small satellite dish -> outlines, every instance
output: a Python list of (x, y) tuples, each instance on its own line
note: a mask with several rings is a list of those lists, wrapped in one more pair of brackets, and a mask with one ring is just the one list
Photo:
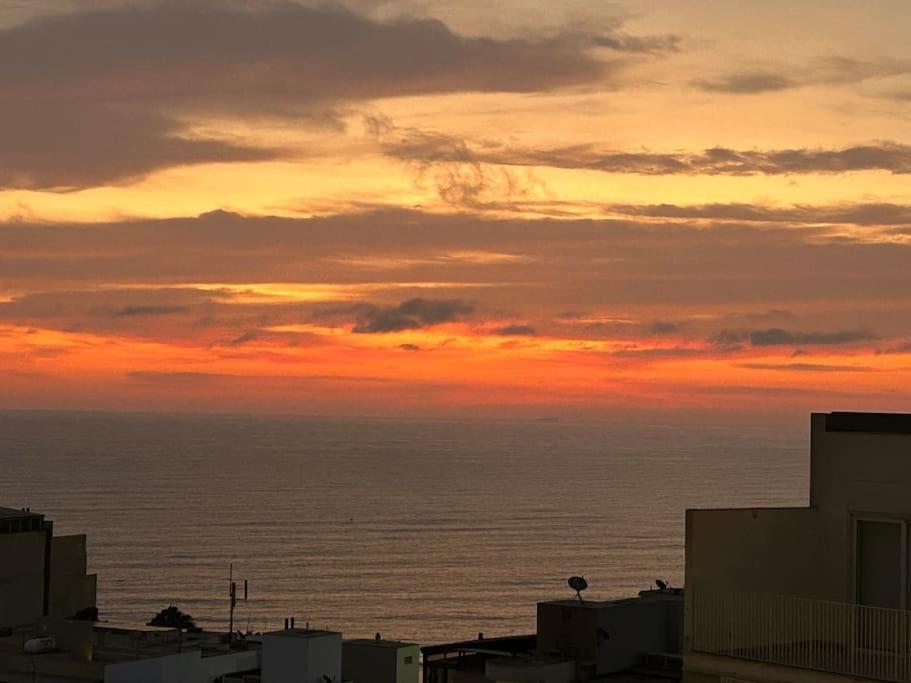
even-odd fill
[(573, 576), (568, 579), (568, 586), (576, 591), (579, 602), (585, 604), (580, 593), (588, 588), (588, 584), (583, 576)]
[(666, 591), (668, 588), (668, 584), (664, 581), (661, 579), (656, 579), (655, 584), (656, 582), (656, 585), (660, 591)]

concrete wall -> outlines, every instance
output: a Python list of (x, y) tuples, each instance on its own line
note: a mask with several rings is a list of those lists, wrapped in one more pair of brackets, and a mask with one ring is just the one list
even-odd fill
[(200, 683), (212, 683), (217, 677), (225, 674), (252, 670), (260, 668), (260, 649), (252, 649), (202, 657), (200, 664)]
[(581, 602), (569, 600), (538, 603), (537, 622), (538, 650), (547, 654), (593, 663), (597, 674), (604, 675), (625, 670), (639, 665), (645, 654), (653, 652), (678, 653), (682, 647), (683, 601), (679, 596), (656, 594), (640, 598), (603, 602)]
[(853, 558), (854, 548), (854, 519), (858, 517), (895, 518), (911, 522), (911, 434), (893, 434), (835, 431), (826, 431), (826, 414), (814, 414), (812, 418), (811, 473), (811, 504), (821, 515), (821, 540), (829, 549), (829, 565), (825, 570), (832, 575), (834, 600), (850, 602), (854, 600)]
[(289, 631), (264, 634), (261, 658), (262, 666), (262, 683), (324, 683), (324, 675), (334, 682), (341, 680), (341, 666), (342, 648), (341, 635), (337, 633), (328, 633), (317, 635), (299, 635)]
[(82, 535), (54, 536), (51, 541), (49, 601), (49, 615), (64, 618), (69, 618), (82, 609), (96, 606), (97, 580), (96, 575), (86, 575), (87, 563), (86, 536)]
[[(811, 464), (810, 507), (793, 509), (687, 510), (686, 531), (687, 640), (692, 632), (694, 595), (701, 589), (732, 589), (849, 603), (855, 600), (854, 571), (854, 525), (857, 518), (894, 519), (911, 523), (911, 433), (852, 431), (851, 422), (859, 429), (872, 422), (863, 416), (848, 417), (847, 421), (821, 413), (811, 416)], [(766, 678), (775, 667), (774, 677), (794, 673), (793, 669), (750, 664), (731, 658), (693, 654), (686, 643), (686, 680), (698, 683), (716, 676), (763, 680), (795, 680)], [(830, 676), (811, 671), (804, 677), (810, 680), (833, 680)]]
[(0, 627), (30, 625), (42, 617), (44, 612), (45, 556), (46, 535), (44, 531), (0, 534), (0, 618)]
[(200, 675), (201, 667), (199, 650), (146, 659), (106, 665), (104, 676), (104, 683), (200, 683)]
[(486, 664), (485, 675), (488, 680), (498, 683), (570, 683), (576, 679), (576, 669), (575, 662), (570, 661), (554, 662), (524, 660), (517, 658), (505, 658), (501, 659), (491, 659)]
[(825, 561), (827, 550), (821, 537), (822, 519), (818, 511), (810, 508), (789, 508), (785, 509), (692, 510), (686, 511), (686, 587), (697, 591), (701, 586), (717, 588), (736, 588), (740, 590), (832, 599), (831, 587), (819, 582), (820, 564)]
[(380, 645), (371, 642), (349, 641), (343, 643), (342, 652), (342, 680), (358, 683), (418, 683), (420, 667), (420, 648), (416, 645), (404, 645), (397, 647), (388, 644)]
[(813, 414), (812, 419), (810, 508), (725, 510), (688, 510), (686, 521), (686, 586), (697, 591), (700, 586), (726, 587), (744, 590), (842, 602), (854, 601), (853, 568), (854, 518), (870, 516), (911, 520), (911, 435), (833, 431), (826, 431), (826, 414)]

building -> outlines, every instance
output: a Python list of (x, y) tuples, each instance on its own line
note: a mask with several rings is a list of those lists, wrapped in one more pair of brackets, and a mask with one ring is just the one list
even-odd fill
[(383, 639), (379, 636), (373, 639), (355, 639), (345, 640), (342, 645), (342, 680), (360, 683), (418, 683), (420, 668), (420, 649), (417, 644)]
[[(187, 633), (175, 629), (129, 628), (96, 625), (91, 622), (48, 618), (43, 618), (30, 628), (14, 630), (0, 638), (0, 680), (4, 683), (29, 683), (38, 679), (43, 683), (198, 683), (214, 683), (227, 674), (260, 669), (260, 643), (255, 639), (233, 639), (230, 643), (226, 634), (205, 632)], [(36, 652), (28, 650), (26, 643), (42, 638), (47, 644)]]
[(911, 520), (911, 415), (855, 413), (812, 414), (811, 430), (809, 507), (770, 509), (688, 510), (686, 518), (686, 555), (685, 680), (691, 683), (846, 680), (846, 678), (892, 681), (911, 681), (911, 585), (909, 524)]
[(0, 629), (33, 624), (43, 617), (71, 617), (84, 610), (90, 610), (96, 606), (96, 576), (87, 574), (85, 535), (54, 536), (52, 522), (45, 519), (44, 515), (25, 509), (0, 508), (0, 585)]
[(683, 636), (684, 596), (680, 588), (641, 591), (638, 597), (604, 601), (565, 599), (542, 602), (537, 605), (537, 631), (535, 635), (480, 639), (421, 648), (424, 658), (424, 683), (571, 683), (577, 681), (675, 681), (681, 678), (681, 656)]
[(263, 643), (261, 671), (261, 683), (337, 683), (341, 682), (342, 637), (340, 633), (322, 630), (289, 628), (264, 634), (262, 638)]

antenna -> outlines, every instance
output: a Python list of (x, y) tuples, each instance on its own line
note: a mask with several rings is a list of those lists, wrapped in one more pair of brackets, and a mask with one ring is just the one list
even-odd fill
[[(234, 633), (234, 614), (237, 602), (237, 585), (233, 578), (233, 563), (229, 563), (229, 598), (230, 606), (229, 625), (228, 640), (229, 648), (233, 639)], [(248, 599), (248, 580), (244, 578), (244, 585), (243, 600), (245, 604)]]
[(584, 600), (582, 598), (581, 593), (588, 588), (588, 584), (583, 576), (573, 576), (568, 579), (568, 586), (576, 591), (580, 603), (584, 604)]

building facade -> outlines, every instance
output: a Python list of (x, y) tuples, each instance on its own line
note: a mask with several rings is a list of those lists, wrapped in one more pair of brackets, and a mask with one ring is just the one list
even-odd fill
[(791, 681), (853, 678), (892, 681), (911, 681), (911, 579), (909, 558), (911, 523), (911, 415), (855, 413), (812, 414), (811, 431), (809, 506), (800, 508), (704, 510), (686, 511), (686, 596), (685, 679), (694, 683), (717, 683), (721, 681)]
[(24, 509), (0, 508), (0, 624), (0, 628), (11, 628), (34, 623), (43, 617), (70, 617), (82, 610), (94, 608), (96, 604), (96, 576), (87, 574), (86, 539), (85, 535), (53, 536), (53, 523), (40, 514)]

